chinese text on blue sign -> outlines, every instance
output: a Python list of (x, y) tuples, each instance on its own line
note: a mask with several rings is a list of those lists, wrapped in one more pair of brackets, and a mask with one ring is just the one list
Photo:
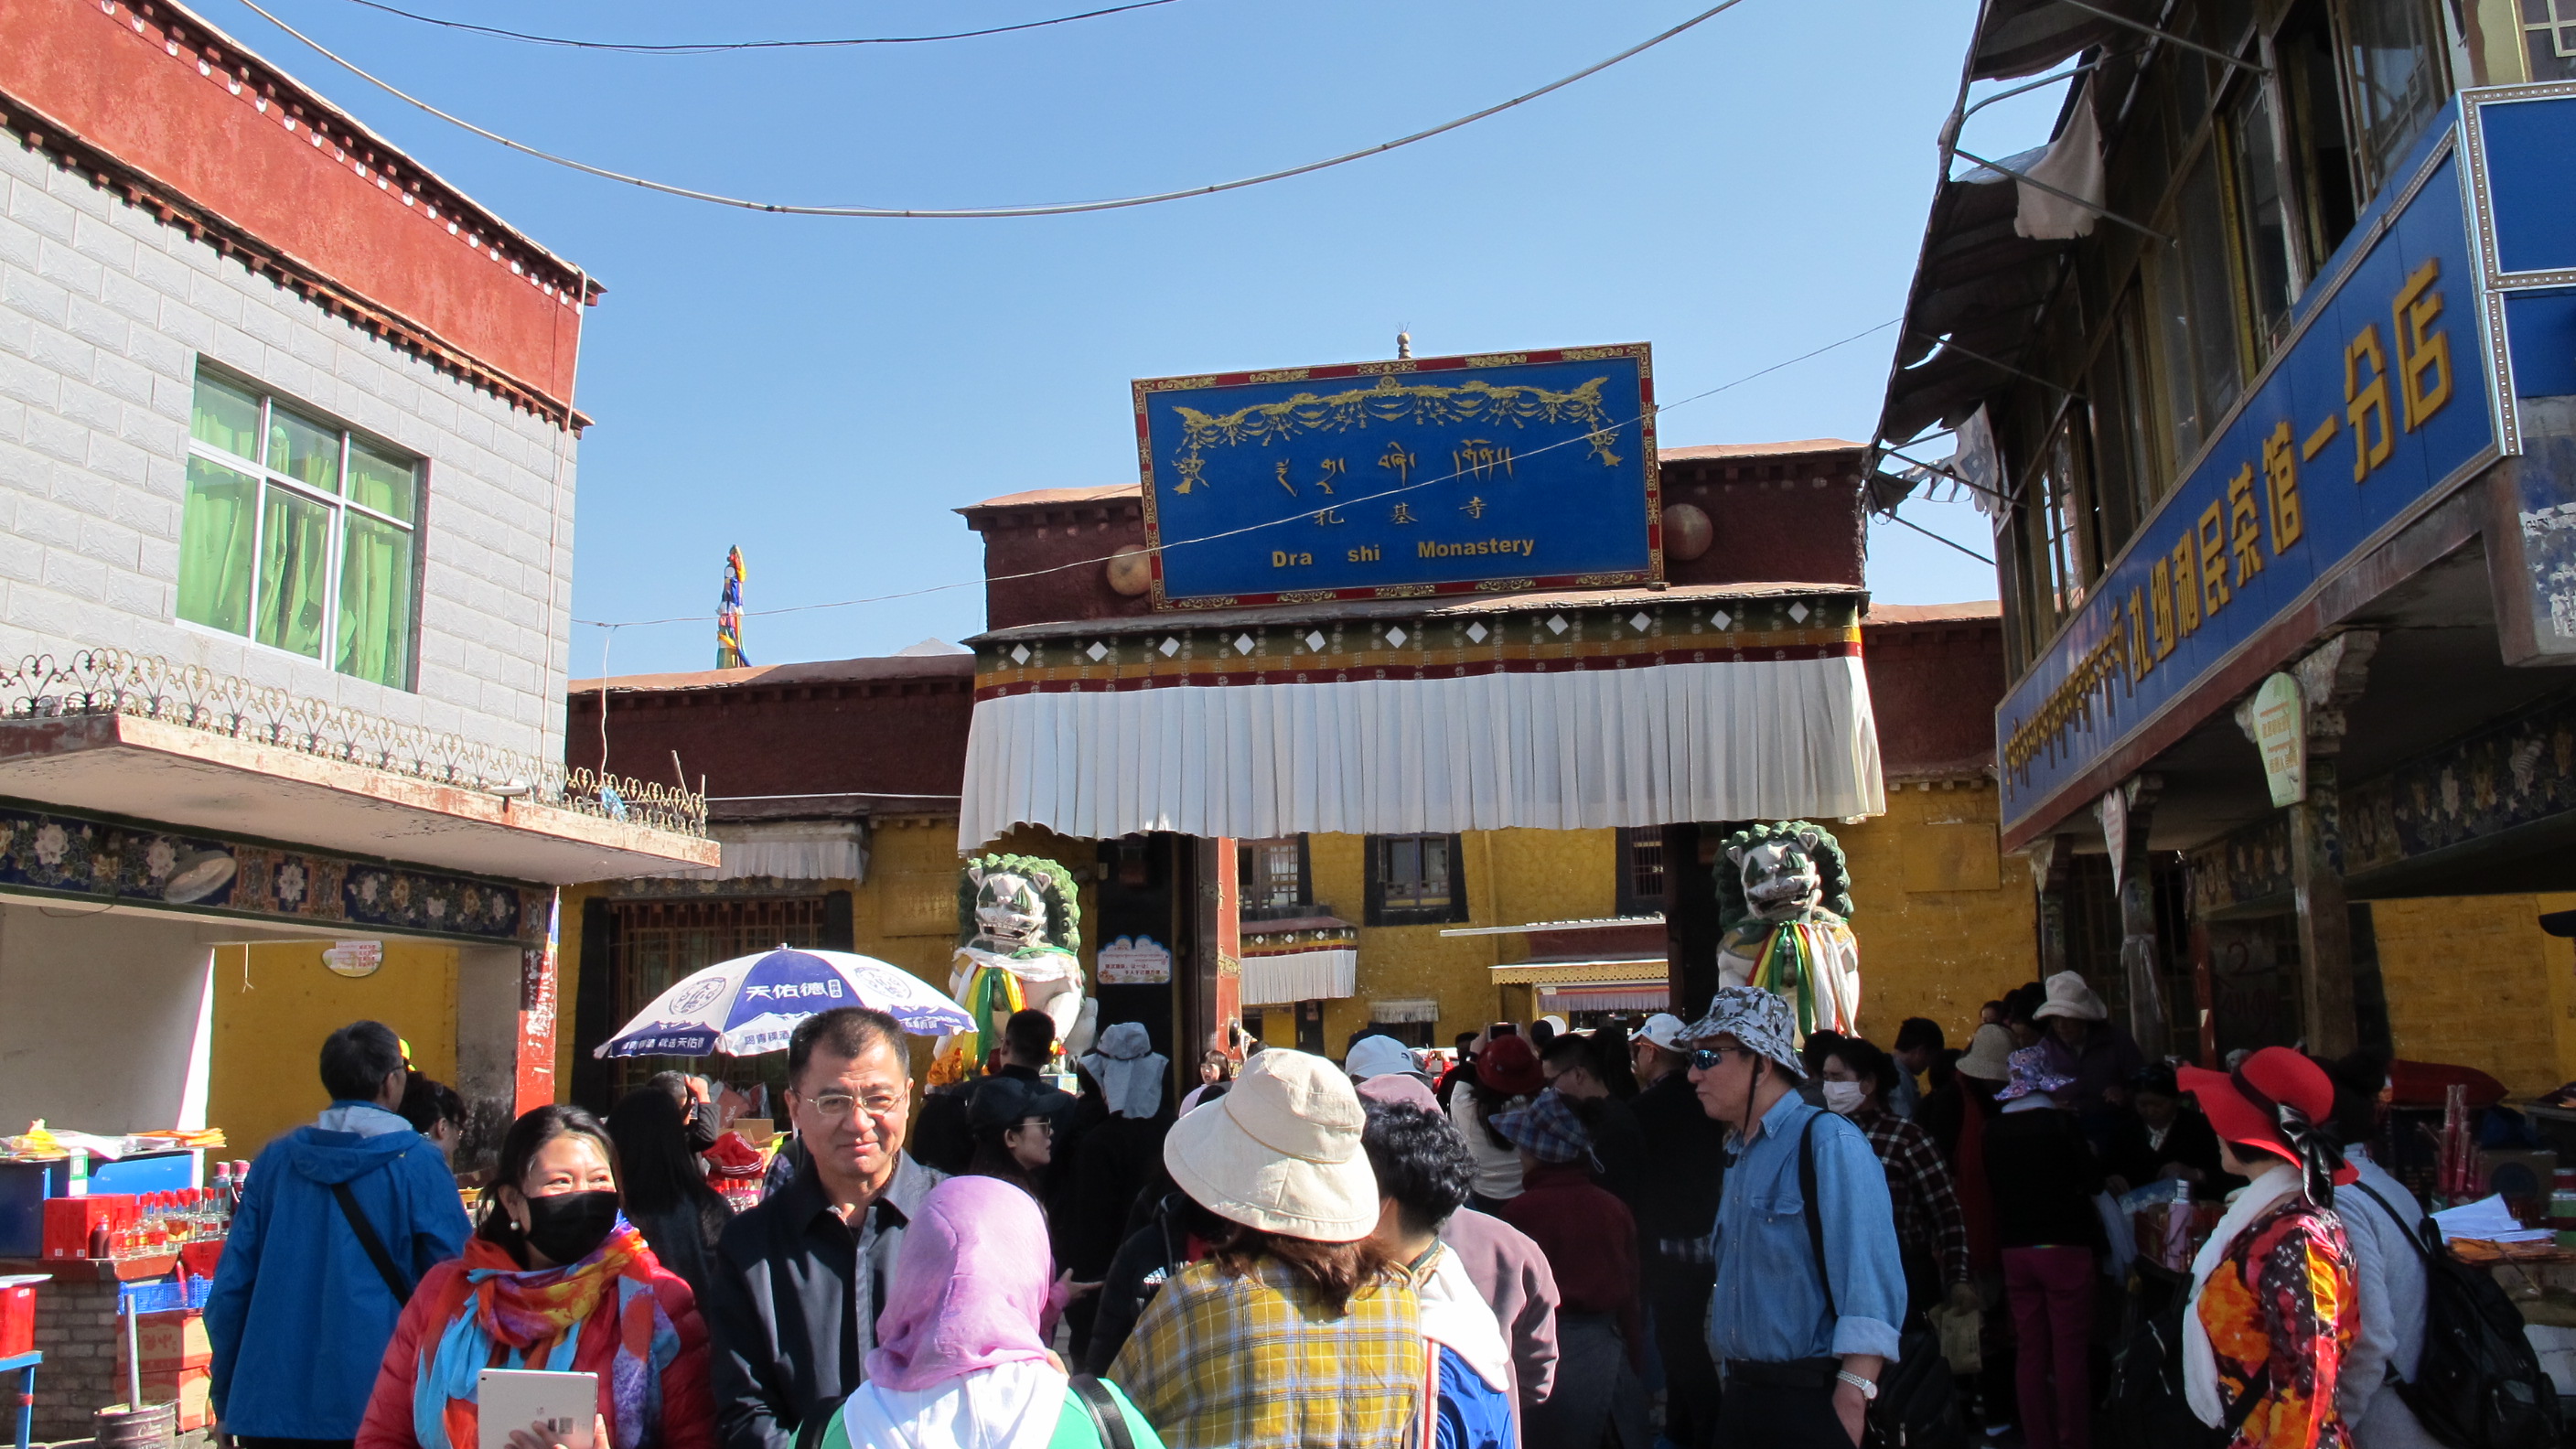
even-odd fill
[(1155, 549), (1157, 604), (1197, 607), (1654, 581), (1661, 576), (1650, 353), (1646, 343), (1600, 347), (1137, 381), (1134, 394), (1149, 545)]
[(2446, 131), (2390, 198), (2383, 221), (2356, 229), (2301, 307), (2296, 330), (2223, 431), (2079, 604), (2070, 623), (2002, 703), (1997, 718), (2006, 831), (2106, 787), (2088, 778), (2161, 710), (2201, 683), (2336, 570), (2418, 511), (2498, 448), (2479, 314), (2481, 304), (2456, 151)]

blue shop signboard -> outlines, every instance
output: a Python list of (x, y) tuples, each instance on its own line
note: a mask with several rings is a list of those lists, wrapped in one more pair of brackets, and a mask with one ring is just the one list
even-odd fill
[(1644, 343), (1483, 356), (1436, 358), (1136, 381), (1133, 394), (1155, 605), (1192, 608), (1654, 582), (1662, 577), (1650, 347)]
[(2213, 441), (2078, 607), (2071, 622), (1997, 709), (2005, 829), (2066, 811), (2070, 787), (2106, 788), (2109, 781), (2083, 778), (2331, 577), (2502, 452), (2500, 386), (2484, 326), (2487, 297), (2473, 244), (2456, 126), (2442, 127), (2325, 268), (2284, 345)]

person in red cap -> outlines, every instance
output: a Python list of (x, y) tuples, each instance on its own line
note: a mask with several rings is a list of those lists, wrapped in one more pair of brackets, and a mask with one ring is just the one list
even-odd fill
[(2195, 1260), (2192, 1312), (2186, 1317), (2184, 1353), (2186, 1395), (2197, 1417), (2227, 1433), (2229, 1449), (2344, 1449), (2353, 1441), (2336, 1403), (2340, 1371), (2360, 1328), (2355, 1270), (2344, 1228), (2334, 1212), (2334, 1189), (2357, 1178), (2330, 1131), (2335, 1100), (2331, 1080), (2313, 1061), (2289, 1047), (2256, 1051), (2230, 1073), (2185, 1066), (2179, 1073), (2179, 1088), (2195, 1095), (2220, 1138), (2222, 1166), (2251, 1180)]
[(1462, 1092), (1453, 1095), (1448, 1109), (1452, 1121), (1466, 1141), (1477, 1166), (1469, 1205), (1490, 1215), (1522, 1191), (1521, 1161), (1516, 1147), (1491, 1127), (1491, 1120), (1505, 1111), (1525, 1108), (1546, 1085), (1536, 1052), (1527, 1039), (1514, 1033), (1491, 1037), (1475, 1051), (1473, 1075)]

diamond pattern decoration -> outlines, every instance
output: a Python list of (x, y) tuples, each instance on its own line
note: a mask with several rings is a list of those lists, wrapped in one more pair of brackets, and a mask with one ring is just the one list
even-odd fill
[(1248, 655), (1252, 653), (1256, 646), (1254, 640), (1247, 633), (1238, 635), (1234, 645), (1239, 654)]
[(1711, 622), (1718, 629), (1722, 631), (1731, 628), (1732, 620), (1730, 614), (1721, 609), (1712, 613)]
[(1560, 636), (1567, 630), (1568, 626), (1563, 616), (1561, 614), (1552, 616), (1547, 622), (1547, 626), (1552, 633)]
[(1384, 636), (1387, 643), (1390, 647), (1401, 648), (1409, 637), (1401, 626), (1390, 626), (1386, 631)]
[(1471, 624), (1466, 631), (1468, 637), (1475, 643), (1480, 644), (1488, 638), (1490, 632), (1482, 622), (1478, 621)]
[(1163, 638), (1163, 657), (1167, 659), (1181, 652), (1181, 641), (1167, 634)]
[(1017, 664), (1025, 665), (1031, 656), (1031, 652), (1024, 642), (1015, 646), (1012, 652), (1013, 659)]
[(1793, 620), (1802, 624), (1809, 617), (1810, 611), (1802, 600), (1793, 604), (1788, 611)]
[(1105, 657), (1109, 651), (1105, 645), (1098, 641), (1094, 641), (1085, 652), (1093, 662), (1097, 663)]
[(1632, 630), (1642, 633), (1647, 631), (1652, 621), (1648, 615), (1644, 614), (1642, 610), (1630, 617), (1628, 622)]
[(1310, 651), (1320, 651), (1327, 642), (1326, 637), (1318, 630), (1310, 630), (1309, 634), (1305, 636), (1304, 642)]

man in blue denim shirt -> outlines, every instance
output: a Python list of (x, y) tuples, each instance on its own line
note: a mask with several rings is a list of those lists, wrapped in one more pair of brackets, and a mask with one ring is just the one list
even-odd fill
[[(1718, 1440), (1777, 1449), (1838, 1449), (1858, 1445), (1882, 1365), (1897, 1356), (1906, 1295), (1885, 1172), (1863, 1135), (1848, 1121), (1802, 1102), (1794, 1089), (1802, 1076), (1786, 1002), (1755, 986), (1719, 990), (1706, 1017), (1686, 1033), (1694, 1046), (1690, 1079), (1707, 1114), (1732, 1128), (1736, 1159), (1728, 1170), (1711, 1245), (1717, 1273), (1707, 1323), (1709, 1346), (1726, 1379)], [(1811, 1138), (1826, 1263), (1833, 1287), (1831, 1312), (1809, 1235), (1800, 1185), (1801, 1137)]]

